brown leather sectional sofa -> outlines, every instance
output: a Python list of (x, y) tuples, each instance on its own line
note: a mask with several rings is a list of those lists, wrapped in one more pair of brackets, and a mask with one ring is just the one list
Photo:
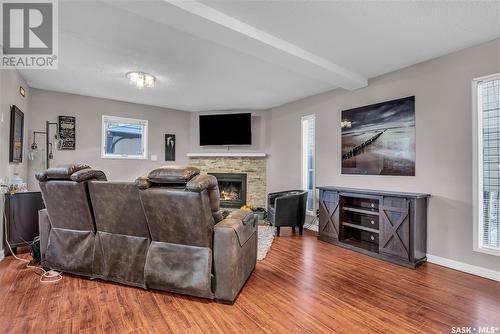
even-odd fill
[(137, 179), (135, 183), (108, 182), (103, 172), (79, 165), (69, 165), (50, 169), (37, 175), (46, 207), (39, 215), (42, 263), (46, 267), (69, 273), (108, 280), (139, 287), (157, 289), (212, 299), (232, 304), (255, 267), (257, 250), (257, 221), (253, 214), (236, 210), (223, 220), (219, 210), (219, 191), (215, 177), (208, 175), (200, 175), (198, 169), (191, 167), (163, 167), (150, 172), (148, 176)]

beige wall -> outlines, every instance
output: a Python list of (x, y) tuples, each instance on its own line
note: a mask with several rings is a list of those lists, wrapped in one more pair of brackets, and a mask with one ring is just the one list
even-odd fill
[[(28, 169), (26, 150), (24, 150), (23, 163), (9, 163), (10, 118), (10, 107), (15, 104), (24, 114), (24, 127), (25, 129), (24, 144), (25, 149), (28, 143), (27, 136), (27, 124), (30, 118), (30, 113), (28, 109), (27, 97), (22, 97), (19, 92), (19, 87), (22, 85), (25, 89), (28, 97), (30, 93), (25, 82), (16, 70), (6, 70), (0, 70), (0, 178), (4, 183), (8, 184), (14, 173), (18, 173), (25, 181), (27, 179)], [(3, 219), (3, 215), (0, 215), (0, 242), (0, 259), (3, 255), (3, 248), (4, 243), (3, 228), (4, 224)], [(0, 204), (0, 212), (3, 212), (3, 199)]]
[[(76, 116), (76, 151), (54, 151), (54, 158), (51, 162), (51, 166), (74, 162), (85, 163), (104, 171), (110, 180), (119, 181), (130, 181), (156, 167), (166, 164), (183, 164), (187, 162), (186, 154), (188, 150), (190, 140), (189, 131), (189, 113), (181, 111), (104, 99), (35, 89), (31, 89), (29, 100), (29, 107), (32, 113), (29, 123), (29, 141), (33, 141), (33, 130), (44, 131), (46, 119), (56, 123), (58, 115)], [(101, 158), (101, 145), (102, 115), (109, 115), (149, 120), (149, 132), (148, 151), (149, 157), (153, 154), (157, 155), (158, 160), (105, 159)], [(34, 161), (30, 161), (29, 168), (30, 184), (34, 190), (38, 188), (34, 178), (35, 173), (45, 169), (45, 140), (43, 136), (37, 136), (39, 151)], [(164, 135), (167, 133), (176, 134), (176, 162), (165, 162)]]
[[(0, 146), (0, 178), (5, 181), (10, 179), (14, 173), (18, 173), (25, 181), (27, 176), (28, 168), (26, 149), (28, 144), (27, 135), (27, 129), (30, 118), (30, 114), (28, 108), (28, 99), (30, 91), (24, 80), (16, 70), (5, 70), (0, 70), (0, 141), (2, 144)], [(9, 163), (10, 118), (10, 109), (12, 105), (16, 105), (24, 114), (24, 127), (25, 131), (24, 142), (24, 154), (22, 163)], [(22, 97), (19, 92), (20, 85), (24, 87), (26, 92), (26, 97)], [(1, 121), (2, 116), (4, 121)]]
[[(268, 170), (268, 191), (300, 187), (300, 119), (302, 115), (316, 114), (316, 155), (317, 171), (316, 182), (318, 186), (330, 185), (413, 192), (424, 192), (432, 194), (428, 208), (428, 254), (500, 271), (500, 257), (473, 252), (472, 181), (472, 121), (471, 80), (477, 77), (500, 72), (500, 40), (497, 40), (423, 63), (370, 80), (368, 87), (354, 91), (337, 90), (301, 100), (272, 110)], [(416, 177), (341, 175), (340, 111), (347, 109), (412, 95), (416, 96)]]

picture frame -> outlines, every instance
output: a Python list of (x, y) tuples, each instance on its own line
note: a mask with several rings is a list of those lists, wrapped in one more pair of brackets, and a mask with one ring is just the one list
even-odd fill
[(22, 163), (23, 159), (23, 152), (24, 130), (24, 114), (17, 106), (13, 105), (11, 107), (10, 131), (9, 150), (9, 162), (16, 163)]
[(175, 134), (165, 134), (165, 161), (175, 161), (175, 154), (176, 138)]
[(406, 176), (415, 176), (416, 145), (415, 116), (415, 96), (402, 98), (342, 111), (341, 116), (341, 148), (342, 174), (381, 175)]
[(61, 150), (75, 150), (76, 146), (76, 118), (73, 116), (58, 116), (58, 123), (59, 137), (61, 141), (61, 146), (58, 148)]

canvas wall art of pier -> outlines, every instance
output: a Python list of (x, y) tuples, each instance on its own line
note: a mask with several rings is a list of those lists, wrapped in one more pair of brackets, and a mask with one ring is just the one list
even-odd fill
[(342, 111), (341, 129), (342, 157), (342, 174), (390, 175), (415, 176), (415, 96), (399, 99)]

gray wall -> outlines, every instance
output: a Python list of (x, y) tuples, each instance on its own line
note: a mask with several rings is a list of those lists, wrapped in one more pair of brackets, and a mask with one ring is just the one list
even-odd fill
[[(28, 142), (27, 137), (27, 126), (30, 119), (30, 114), (28, 108), (28, 99), (30, 91), (25, 82), (16, 70), (0, 70), (0, 142), (3, 144), (0, 147), (0, 178), (7, 182), (12, 177), (13, 173), (18, 173), (25, 181), (27, 176), (28, 168), (26, 149)], [(16, 105), (24, 114), (24, 125), (25, 130), (24, 143), (24, 154), (22, 163), (9, 163), (10, 118), (10, 109), (12, 105)], [(26, 97), (22, 97), (18, 91), (21, 85), (26, 89)], [(3, 122), (1, 120), (3, 116)]]
[[(10, 109), (11, 105), (16, 105), (24, 114), (25, 129), (24, 146), (26, 149), (28, 141), (26, 138), (27, 130), (27, 124), (30, 118), (30, 113), (28, 109), (27, 97), (29, 97), (30, 92), (25, 82), (16, 70), (8, 70), (2, 69), (0, 72), (0, 179), (7, 184), (11, 179), (14, 173), (18, 173), (25, 180), (27, 179), (28, 169), (26, 150), (24, 150), (23, 162), (18, 164), (9, 163), (10, 118)], [(3, 229), (4, 224), (3, 219), (3, 215), (0, 215), (0, 242), (0, 257), (4, 256), (3, 255)], [(27, 94), (26, 98), (21, 96), (18, 88), (22, 85), (25, 89)], [(3, 199), (0, 204), (0, 212), (3, 212)]]
[[(472, 115), (471, 82), (473, 78), (500, 72), (500, 40), (497, 40), (426, 62), (370, 80), (368, 87), (354, 91), (336, 90), (272, 109), (268, 171), (268, 191), (300, 187), (300, 116), (316, 113), (316, 141), (317, 185), (331, 185), (388, 190), (416, 192), (427, 192), (432, 194), (428, 209), (428, 254), (500, 271), (500, 257), (473, 252), (472, 181)], [(416, 177), (341, 175), (340, 111), (347, 109), (403, 97), (416, 95)]]
[[(56, 123), (58, 115), (76, 116), (76, 151), (62, 151), (54, 150), (54, 158), (51, 162), (51, 166), (72, 162), (85, 163), (105, 172), (109, 180), (118, 181), (132, 181), (137, 177), (158, 166), (169, 164), (187, 164), (186, 154), (188, 150), (190, 139), (190, 116), (188, 112), (90, 97), (85, 96), (35, 89), (31, 89), (29, 100), (29, 108), (32, 112), (28, 125), (29, 129), (29, 139), (32, 143), (34, 130), (44, 131), (46, 119)], [(149, 157), (153, 154), (157, 155), (158, 160), (106, 159), (101, 158), (101, 149), (102, 115), (109, 115), (149, 120), (149, 132), (148, 151)], [(35, 173), (45, 169), (45, 144), (43, 136), (37, 136), (39, 151), (34, 161), (30, 161), (29, 166), (30, 185), (37, 190), (37, 183), (34, 179)], [(176, 162), (165, 162), (164, 135), (167, 133), (176, 134)]]

